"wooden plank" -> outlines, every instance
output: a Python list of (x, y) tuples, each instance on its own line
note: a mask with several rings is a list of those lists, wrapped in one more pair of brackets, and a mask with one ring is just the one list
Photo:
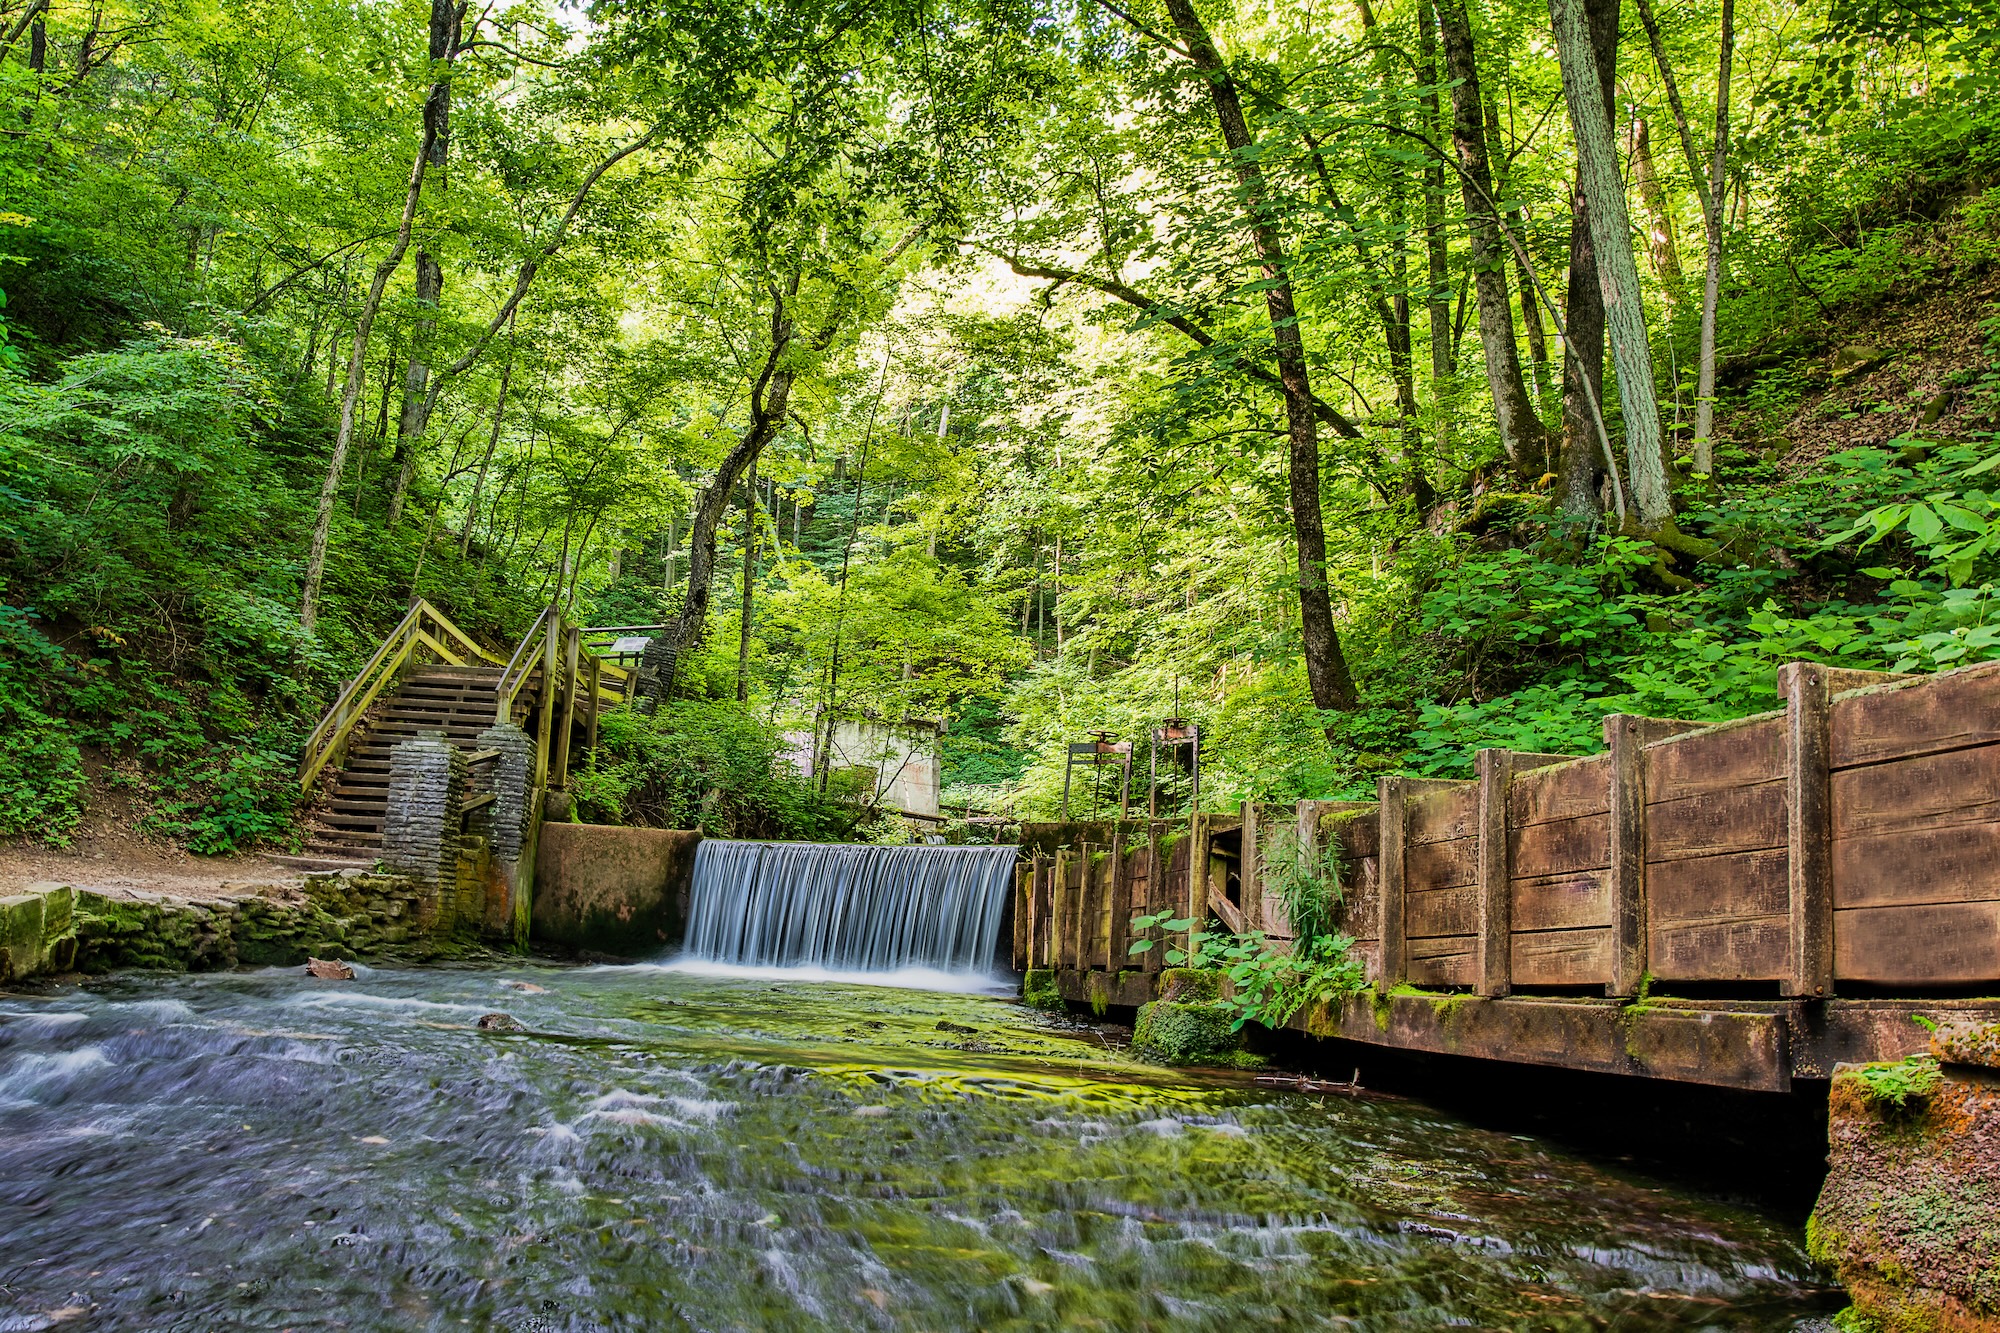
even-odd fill
[(1647, 919), (1658, 924), (1681, 924), (1704, 921), (1723, 921), (1789, 913), (1789, 853), (1782, 847), (1649, 864), (1646, 869)]
[(1837, 910), (1834, 935), (1836, 975), (1842, 980), (1905, 986), (1967, 985), (2000, 983), (2000, 901), (1905, 907), (1877, 907)]
[(1476, 858), (1475, 918), (1475, 985), (1479, 994), (1497, 998), (1512, 990), (1512, 899), (1509, 866), (1509, 788), (1513, 775), (1514, 755), (1503, 749), (1481, 749), (1476, 756), (1479, 822)]
[(1419, 986), (1470, 986), (1476, 981), (1474, 945), (1474, 937), (1468, 934), (1451, 938), (1412, 940), (1407, 941), (1408, 956), (1405, 966), (1409, 981)]
[(1709, 856), (1725, 852), (1787, 845), (1787, 782), (1782, 778), (1730, 790), (1705, 793), (1669, 801), (1653, 801), (1649, 784), (1645, 835), (1646, 859), (1649, 866), (1682, 857)]
[(1303, 802), (1300, 804), (1339, 808), (1321, 810), (1316, 820), (1319, 846), (1329, 837), (1334, 838), (1341, 849), (1343, 858), (1373, 857), (1379, 853), (1379, 820), (1375, 817), (1379, 807), (1373, 802)]
[(1242, 934), (1246, 928), (1245, 917), (1239, 908), (1222, 895), (1214, 895), (1208, 900), (1211, 910), (1227, 929), (1236, 934)]
[(1408, 803), (1406, 846), (1413, 847), (1433, 842), (1476, 837), (1478, 832), (1478, 790), (1475, 782), (1426, 781), (1423, 788), (1412, 788)]
[(1378, 905), (1380, 891), (1379, 858), (1372, 856), (1345, 863), (1342, 883), (1342, 903), (1334, 919), (1342, 931), (1357, 938), (1375, 938), (1379, 923)]
[(1834, 840), (1832, 869), (1835, 909), (2000, 900), (2000, 806), (1978, 808), (1991, 812), (1985, 821)]
[(1477, 881), (1479, 839), (1468, 837), (1439, 842), (1406, 844), (1404, 854), (1406, 891), (1468, 886)]
[(1515, 876), (1511, 883), (1513, 929), (1518, 932), (1612, 926), (1613, 920), (1613, 897), (1609, 869), (1549, 877), (1527, 878)]
[(1378, 778), (1379, 891), (1377, 897), (1377, 938), (1378, 967), (1374, 982), (1385, 990), (1404, 980), (1405, 840), (1407, 779), (1396, 777)]
[(1479, 920), (1479, 889), (1469, 885), (1443, 890), (1420, 890), (1406, 885), (1404, 933), (1406, 939), (1477, 934)]
[(1645, 782), (1649, 802), (1658, 803), (1780, 779), (1785, 775), (1784, 713), (1770, 713), (1656, 741), (1645, 746)]
[(1780, 688), (1787, 701), (1787, 814), (1789, 863), (1790, 969), (1785, 994), (1820, 998), (1833, 993), (1835, 971), (1833, 931), (1835, 924), (1831, 868), (1832, 824), (1829, 758), (1830, 692), (1825, 668), (1814, 662), (1792, 662), (1780, 668)]
[(1518, 931), (1511, 937), (1511, 962), (1513, 982), (1518, 986), (1600, 986), (1611, 982), (1613, 933), (1608, 925), (1590, 928), (1527, 932)]
[(2000, 803), (2000, 745), (1956, 750), (1834, 772), (1831, 781), (1834, 838), (1993, 819), (1993, 806)]
[(1784, 979), (1789, 973), (1789, 914), (1775, 914), (1767, 916), (1677, 924), (1650, 923), (1648, 945), (1651, 972), (1664, 981), (1740, 981)]
[(2000, 663), (1982, 663), (1909, 683), (1874, 689), (1836, 701), (1831, 709), (1829, 758), (1831, 767), (1839, 769), (2000, 741)]
[(1051, 902), (1049, 952), (1049, 966), (1058, 969), (1068, 965), (1063, 951), (1069, 935), (1067, 924), (1069, 910), (1068, 867), (1073, 854), (1068, 848), (1058, 847), (1053, 854), (1051, 869)]
[(1607, 868), (1611, 863), (1610, 820), (1607, 813), (1600, 812), (1515, 828), (1511, 836), (1510, 858), (1516, 874), (1522, 877), (1552, 876)]
[(1509, 821), (1517, 828), (1544, 822), (1605, 813), (1609, 808), (1609, 755), (1599, 755), (1517, 773), (1509, 791)]

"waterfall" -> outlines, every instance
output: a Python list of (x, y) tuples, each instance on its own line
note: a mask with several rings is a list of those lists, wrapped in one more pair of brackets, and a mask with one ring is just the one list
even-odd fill
[(998, 936), (1017, 853), (1015, 846), (886, 846), (710, 840), (700, 842), (695, 857), (686, 940), (686, 957), (740, 966), (814, 967), (843, 972), (876, 972), (915, 968), (954, 972), (987, 971), (995, 965)]

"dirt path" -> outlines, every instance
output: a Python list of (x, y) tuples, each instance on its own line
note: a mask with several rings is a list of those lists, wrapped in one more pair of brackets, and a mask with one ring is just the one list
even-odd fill
[(259, 856), (200, 857), (121, 828), (81, 829), (71, 848), (57, 849), (35, 841), (0, 841), (0, 894), (17, 891), (31, 883), (50, 881), (101, 891), (132, 889), (196, 899), (218, 896), (254, 885), (284, 886), (297, 882), (300, 868)]

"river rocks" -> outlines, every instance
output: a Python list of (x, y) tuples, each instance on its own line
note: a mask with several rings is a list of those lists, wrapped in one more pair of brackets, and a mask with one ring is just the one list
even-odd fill
[(486, 1031), (518, 1032), (524, 1030), (523, 1026), (511, 1016), (501, 1012), (491, 1012), (480, 1016), (476, 1025), (479, 1030)]
[(1898, 1333), (2000, 1329), (2000, 1078), (2000, 1026), (1957, 1023), (1935, 1033), (1930, 1055), (1891, 1065), (1843, 1066), (1836, 1071), (1830, 1095), (1830, 1171), (1806, 1233), (1812, 1257), (1833, 1269), (1856, 1306), (1843, 1327)]
[(0, 896), (0, 984), (48, 972), (66, 970), (72, 965), (75, 951), (75, 891), (67, 886), (37, 883), (22, 893)]
[(356, 975), (353, 967), (341, 960), (312, 957), (307, 960), (306, 967), (307, 974), (318, 979), (333, 980), (354, 980)]

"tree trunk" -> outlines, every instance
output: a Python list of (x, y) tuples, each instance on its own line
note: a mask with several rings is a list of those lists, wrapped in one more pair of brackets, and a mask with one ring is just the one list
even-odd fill
[(1307, 363), (1279, 227), (1270, 215), (1262, 171), (1251, 151), (1253, 143), (1234, 83), (1190, 0), (1167, 0), (1167, 7), (1191, 61), (1206, 79), (1224, 142), (1232, 154), (1264, 280), (1266, 300), (1289, 427), (1288, 476), (1297, 549), (1301, 628), (1308, 681), (1315, 707), (1325, 710), (1353, 708), (1357, 701), (1354, 683), (1334, 626), (1319, 487), (1319, 451)]
[(750, 462), (744, 492), (744, 554), (741, 589), (740, 626), (737, 666), (736, 695), (738, 702), (746, 702), (748, 695), (748, 670), (753, 618), (753, 599), (757, 544), (757, 460), (753, 457)]
[(1526, 388), (1516, 342), (1495, 191), (1483, 123), (1483, 113), (1470, 19), (1464, 0), (1441, 0), (1438, 9), (1448, 77), (1456, 82), (1452, 90), (1453, 118), (1452, 129), (1467, 216), (1480, 339), (1501, 445), (1516, 472), (1525, 476), (1539, 473), (1546, 450), (1546, 434)]
[(1631, 175), (1647, 214), (1647, 238), (1649, 254), (1669, 315), (1679, 308), (1683, 278), (1668, 200), (1658, 179), (1651, 152), (1649, 126), (1645, 117), (1636, 115), (1631, 122), (1630, 133)]
[(1626, 440), (1626, 457), (1634, 515), (1643, 531), (1659, 531), (1671, 523), (1672, 507), (1665, 469), (1650, 350), (1638, 273), (1630, 236), (1630, 223), (1610, 119), (1605, 113), (1603, 87), (1584, 0), (1551, 0), (1551, 14), (1578, 157), (1578, 179), (1589, 210), (1591, 239), (1599, 267), (1606, 328), (1618, 377)]
[[(442, 269), (437, 259), (420, 244), (416, 259), (414, 292), (418, 313), (412, 332), (395, 451), (399, 469), (384, 526), (393, 529), (399, 521), (413, 474), (420, 441), (428, 420), (428, 356), (442, 290)], [(429, 165), (441, 193), (445, 189), (449, 141), (450, 85), (447, 79), (434, 80), (423, 109), (424, 127), (431, 146)], [(434, 68), (441, 64), (448, 66), (456, 54), (463, 11), (450, 0), (432, 0), (429, 27), (429, 56)]]
[(388, 253), (378, 264), (356, 323), (341, 402), (341, 412), (334, 445), (318, 502), (299, 611), (301, 628), (311, 633), (315, 624), (334, 507), (348, 449), (352, 441), (364, 372), (369, 336), (388, 283), (407, 252), (431, 147), (428, 128), (412, 165), (397, 235)]
[[(1564, 324), (1568, 355), (1564, 358), (1563, 433), (1558, 471), (1557, 502), (1560, 511), (1574, 518), (1593, 518), (1603, 511), (1608, 462), (1598, 433), (1597, 406), (1604, 404), (1603, 369), (1605, 343), (1604, 302), (1589, 217), (1590, 205), (1578, 181), (1573, 183)], [(1615, 115), (1615, 75), (1619, 34), (1619, 0), (1583, 0), (1606, 123)]]
[[(1434, 159), (1427, 163), (1424, 174), (1424, 218), (1428, 277), (1426, 303), (1428, 318), (1435, 436), (1441, 455), (1451, 442), (1451, 417), (1448, 409), (1449, 387), (1454, 371), (1448, 243), (1444, 219), (1445, 165)], [(1427, 134), (1440, 134), (1444, 123), (1436, 88), (1436, 15), (1432, 0), (1423, 0), (1419, 18), (1419, 80), (1427, 89), (1421, 96)]]
[(500, 437), (514, 358), (514, 342), (511, 336), (496, 399), (493, 422), (486, 449), (475, 477), (475, 482), (464, 519), (459, 550), (461, 560), (468, 554), (471, 537), (480, 506), (487, 476)]

